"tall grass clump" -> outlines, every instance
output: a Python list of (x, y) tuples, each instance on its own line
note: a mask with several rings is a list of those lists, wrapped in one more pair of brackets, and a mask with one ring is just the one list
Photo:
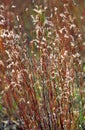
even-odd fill
[[(31, 16), (33, 23), (34, 30), (32, 32), (32, 38), (31, 42), (27, 41), (27, 34), (22, 34), (22, 32), (17, 34), (16, 35), (15, 30), (9, 28), (10, 26), (6, 23), (5, 19), (11, 20), (6, 17), (5, 12), (3, 14), (4, 23), (1, 25), (0, 44), (0, 55), (1, 81), (2, 82), (1, 87), (1, 93), (3, 100), (3, 105), (7, 110), (10, 116), (16, 113), (23, 123), (24, 127), (24, 130), (65, 130), (83, 130), (85, 123), (85, 109), (83, 87), (83, 82), (82, 78), (83, 74), (82, 69), (82, 62), (81, 58), (80, 47), (83, 42), (82, 36), (77, 24), (77, 20), (71, 10), (75, 8), (73, 3), (69, 1), (64, 1), (61, 2), (57, 1), (56, 4), (54, 3), (49, 4), (49, 7), (41, 6), (43, 5), (38, 5), (34, 6), (33, 12)], [(48, 9), (50, 7), (52, 13), (49, 13)], [(3, 10), (4, 12), (4, 5)]]

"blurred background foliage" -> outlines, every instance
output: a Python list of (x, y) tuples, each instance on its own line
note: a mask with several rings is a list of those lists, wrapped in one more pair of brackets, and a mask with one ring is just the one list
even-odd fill
[[(48, 14), (49, 16), (52, 12), (53, 14), (53, 12), (52, 8), (59, 2), (55, 0), (50, 1), (52, 0), (23, 0), (25, 1), (21, 0), (0, 0), (0, 3), (4, 3), (8, 12), (8, 17), (10, 17), (11, 26), (14, 26), (14, 22), (17, 22), (16, 21), (16, 20), (14, 21), (14, 18), (15, 16), (19, 16), (22, 26), (21, 30), (24, 34), (25, 31), (28, 35), (28, 40), (31, 40), (33, 28), (33, 24), (32, 22), (31, 15), (33, 11), (33, 9), (36, 4), (40, 5), (40, 4), (44, 6), (48, 6)], [(72, 0), (74, 4), (74, 8), (71, 9), (73, 10), (71, 10), (74, 15), (77, 19), (77, 23), (80, 29), (83, 36), (84, 42), (85, 40), (85, 0)], [(84, 49), (82, 45), (81, 48), (81, 52), (83, 60), (85, 61), (85, 46)], [(62, 1), (59, 3), (62, 4)], [(16, 23), (17, 25), (18, 27), (18, 23)], [(68, 0), (65, 1), (68, 2)]]
[[(8, 0), (10, 1), (6, 0), (0, 0), (0, 3), (4, 3), (7, 11), (8, 11), (8, 16), (10, 19), (10, 25), (12, 28), (15, 24), (16, 26), (14, 27), (17, 33), (22, 33), (21, 35), (25, 33), (26, 33), (27, 37), (27, 40), (30, 42), (32, 40), (33, 34), (33, 32), (32, 34), (34, 27), (33, 29), (33, 24), (31, 16), (32, 13), (33, 15), (33, 9), (35, 5), (40, 5), (49, 7), (48, 8), (48, 12), (47, 10), (49, 17), (52, 12), (53, 14), (53, 7), (57, 4), (57, 2), (59, 6), (59, 4), (59, 3), (62, 4), (63, 7), (62, 1), (61, 3), (60, 0), (59, 2), (55, 0), (27, 0)], [(84, 41), (81, 46), (80, 44), (81, 57), (83, 61), (83, 62), (84, 63), (85, 63), (85, 4), (85, 0), (72, 0), (74, 4), (74, 9), (73, 6), (71, 10), (70, 10), (74, 15), (77, 19), (77, 23), (80, 30), (82, 34), (83, 40)], [(21, 22), (22, 23), (17, 23), (20, 21), (16, 20), (19, 16), (19, 18)], [(19, 24), (21, 24), (22, 27), (19, 28)], [(83, 63), (83, 70), (84, 70), (85, 66)], [(68, 2), (68, 0), (65, 1)]]

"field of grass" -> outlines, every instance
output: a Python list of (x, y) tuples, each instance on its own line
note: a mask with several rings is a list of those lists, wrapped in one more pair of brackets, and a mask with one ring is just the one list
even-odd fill
[[(58, 0), (53, 0), (53, 2), (45, 1), (41, 3), (39, 1), (30, 3), (30, 10), (23, 4), (24, 11), (16, 11), (14, 13), (11, 7), (18, 9), (13, 5), (5, 3), (0, 5), (0, 130), (61, 130), (85, 130), (85, 68), (85, 63), (84, 52), (85, 54), (84, 28), (82, 24), (84, 19), (84, 11), (83, 13), (84, 6), (81, 1), (80, 7), (76, 2), (64, 0), (61, 2)], [(81, 7), (82, 4), (83, 9)]]

